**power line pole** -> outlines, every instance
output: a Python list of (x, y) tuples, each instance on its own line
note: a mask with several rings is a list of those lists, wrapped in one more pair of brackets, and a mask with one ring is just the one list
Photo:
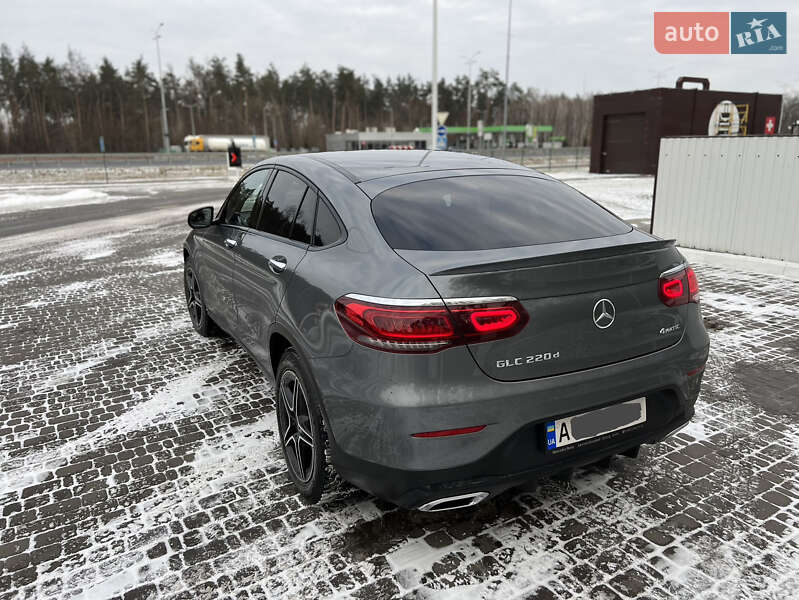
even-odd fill
[(471, 117), (471, 108), (472, 102), (471, 98), (472, 82), (472, 67), (481, 51), (477, 50), (471, 57), (466, 60), (468, 67), (467, 105), (467, 123), (466, 146), (467, 152), (470, 148), (470, 139)]
[(432, 56), (432, 86), (431, 91), (432, 95), (431, 108), (431, 135), (430, 150), (435, 149), (437, 144), (437, 132), (438, 126), (437, 121), (438, 105), (437, 82), (437, 0), (433, 0), (433, 23)]
[(511, 26), (512, 0), (509, 0), (508, 11), (508, 23), (505, 74), (505, 88), (503, 114), (502, 156), (504, 157), (506, 153), (507, 143), (507, 117), (508, 107), (509, 75), (510, 46), (511, 36)]
[(154, 39), (156, 43), (158, 70), (158, 74), (160, 91), (162, 110), (162, 116), (161, 120), (162, 124), (163, 147), (165, 152), (169, 152), (170, 148), (170, 143), (167, 118), (165, 95), (162, 77), (160, 51), (160, 45), (159, 41), (161, 37), (160, 31), (164, 24), (162, 21), (155, 31), (153, 40)]

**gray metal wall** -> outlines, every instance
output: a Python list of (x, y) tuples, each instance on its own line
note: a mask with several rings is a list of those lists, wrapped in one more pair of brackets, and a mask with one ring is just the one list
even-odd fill
[(660, 237), (677, 239), (680, 245), (692, 248), (799, 262), (799, 136), (749, 136), (745, 137), (697, 137), (665, 138), (661, 140), (659, 162), (656, 184), (653, 232)]

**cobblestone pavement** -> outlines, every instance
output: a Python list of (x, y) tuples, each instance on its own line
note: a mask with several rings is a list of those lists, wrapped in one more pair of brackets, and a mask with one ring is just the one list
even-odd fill
[(49, 235), (0, 250), (0, 598), (314, 598), (318, 597), (395, 598), (785, 598), (799, 595), (799, 282), (698, 265), (712, 349), (695, 421), (674, 439), (642, 450), (638, 459), (615, 458), (610, 465), (579, 470), (570, 482), (547, 480), (530, 489), (505, 494), (474, 509), (437, 515), (399, 510), (335, 478), (320, 504), (306, 507), (288, 484), (277, 444), (273, 394), (249, 357), (228, 340), (200, 338), (192, 331), (182, 300), (180, 243), (185, 234), (184, 217), (176, 215), (166, 221), (122, 227), (112, 219), (84, 239)]

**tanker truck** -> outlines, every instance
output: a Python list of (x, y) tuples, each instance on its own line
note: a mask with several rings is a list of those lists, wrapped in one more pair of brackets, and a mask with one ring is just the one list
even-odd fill
[(227, 150), (232, 140), (242, 151), (253, 150), (262, 150), (264, 151), (269, 149), (269, 139), (265, 136), (239, 135), (215, 135), (187, 135), (184, 139), (184, 150), (188, 152), (222, 152)]

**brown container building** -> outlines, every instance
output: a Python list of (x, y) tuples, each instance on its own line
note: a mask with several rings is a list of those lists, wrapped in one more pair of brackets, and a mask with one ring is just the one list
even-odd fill
[[(708, 79), (682, 77), (678, 79), (676, 88), (659, 88), (594, 96), (590, 171), (597, 173), (627, 173), (656, 174), (660, 139), (665, 136), (707, 135), (709, 122), (714, 109), (721, 101), (728, 100), (737, 105), (741, 119), (741, 135), (764, 134), (767, 117), (775, 117), (778, 132), (782, 95), (709, 90)], [(686, 81), (702, 83), (703, 89), (683, 89), (681, 84)]]

